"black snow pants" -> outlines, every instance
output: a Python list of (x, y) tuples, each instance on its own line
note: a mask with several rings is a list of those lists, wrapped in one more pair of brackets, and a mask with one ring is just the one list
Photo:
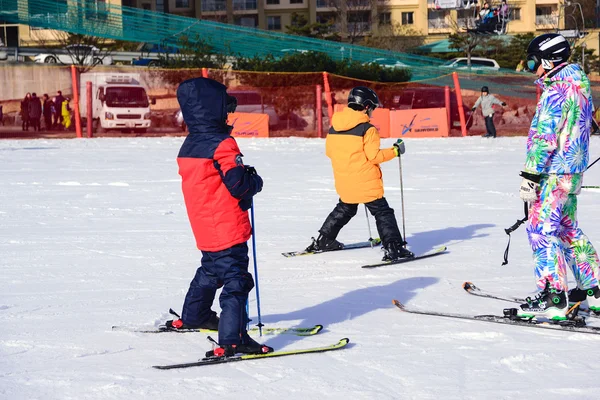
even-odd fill
[[(405, 244), (400, 232), (398, 226), (393, 209), (389, 205), (386, 199), (384, 197), (365, 204), (367, 208), (374, 217), (376, 221), (377, 231), (384, 247), (389, 243), (396, 242), (401, 244)], [(351, 204), (345, 203), (340, 199), (333, 211), (329, 215), (318, 232), (330, 239), (335, 239), (341, 230), (357, 213), (358, 204)]]

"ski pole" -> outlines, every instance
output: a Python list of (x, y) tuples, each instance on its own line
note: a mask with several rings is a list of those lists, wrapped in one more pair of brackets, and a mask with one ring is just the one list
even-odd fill
[[(400, 152), (398, 153), (399, 167), (400, 184), (401, 196), (402, 220), (403, 237), (403, 241), (406, 243), (405, 219), (403, 187), (403, 178), (402, 167), (401, 154)], [(405, 247), (406, 245), (407, 244), (402, 245)]]
[(600, 158), (597, 159), (589, 165), (588, 166), (585, 171), (589, 170), (591, 167), (599, 161), (600, 161)]
[(368, 241), (370, 242), (372, 248), (373, 246), (373, 240), (372, 235), (369, 218), (366, 205), (364, 206), (365, 212), (368, 228), (369, 233), (369, 237)]
[(261, 316), (260, 301), (259, 284), (256, 254), (255, 226), (254, 211), (254, 205), (252, 199), (251, 209), (250, 207), (251, 213), (252, 241), (254, 270), (256, 295), (257, 303), (258, 323), (257, 325), (259, 329), (259, 334), (262, 338), (262, 328), (263, 326)]
[(466, 127), (469, 123), (474, 113), (473, 111), (467, 120), (467, 123), (466, 121), (465, 125)]

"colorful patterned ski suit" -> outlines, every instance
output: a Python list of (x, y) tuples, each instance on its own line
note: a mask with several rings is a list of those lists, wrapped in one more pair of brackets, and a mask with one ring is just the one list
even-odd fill
[(571, 268), (579, 288), (587, 289), (598, 285), (599, 258), (593, 246), (578, 226), (577, 217), (577, 196), (580, 192), (583, 178), (583, 173), (587, 167), (589, 158), (589, 140), (593, 107), (589, 80), (579, 66), (575, 64), (559, 66), (548, 74), (550, 78), (544, 77), (535, 82), (543, 89), (529, 133), (527, 144), (527, 155), (525, 171), (542, 175), (537, 200), (530, 206), (529, 219), (527, 229), (530, 244), (534, 253), (536, 281), (539, 289), (544, 289), (547, 280), (550, 286), (560, 290), (567, 290), (567, 265)]

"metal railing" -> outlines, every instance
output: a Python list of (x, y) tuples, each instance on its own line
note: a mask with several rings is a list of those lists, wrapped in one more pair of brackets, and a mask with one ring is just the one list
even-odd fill
[(257, 0), (233, 0), (233, 9), (236, 10), (257, 10)]
[(203, 12), (208, 12), (225, 11), (226, 9), (226, 0), (204, 0), (201, 4), (201, 8)]
[(542, 25), (551, 26), (555, 27), (558, 26), (558, 15), (544, 14), (540, 15), (536, 15), (536, 17), (535, 21), (536, 25)]

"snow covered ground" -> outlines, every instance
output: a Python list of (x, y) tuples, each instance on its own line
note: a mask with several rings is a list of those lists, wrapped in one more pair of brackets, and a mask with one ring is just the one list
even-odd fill
[[(407, 239), (412, 250), (419, 253), (446, 244), (450, 254), (394, 267), (366, 270), (359, 265), (381, 259), (380, 249), (366, 249), (287, 259), (280, 252), (303, 249), (337, 201), (330, 164), (321, 139), (239, 140), (246, 163), (254, 165), (265, 180), (264, 189), (255, 199), (259, 279), (263, 322), (269, 326), (326, 325), (324, 332), (312, 337), (264, 336), (262, 340), (280, 350), (335, 343), (339, 338), (350, 337), (351, 345), (342, 351), (170, 371), (152, 370), (151, 365), (195, 361), (210, 347), (203, 334), (147, 334), (111, 331), (112, 324), (150, 328), (167, 319), (169, 306), (178, 311), (200, 258), (185, 213), (175, 159), (183, 138), (125, 138), (121, 139), (0, 141), (0, 399), (307, 399), (599, 399), (600, 385), (597, 379), (600, 337), (404, 314), (390, 304), (393, 298), (423, 308), (498, 314), (508, 303), (468, 296), (460, 286), (466, 279), (488, 289), (526, 297), (535, 290), (530, 252), (523, 227), (513, 234), (509, 266), (500, 266), (507, 239), (504, 230), (522, 216), (518, 174), (524, 159), (525, 138), (501, 138), (494, 140), (472, 137), (443, 139), (408, 139), (403, 164)], [(580, 197), (580, 219), (584, 230), (600, 249), (600, 191), (585, 190)], [(394, 160), (383, 165), (386, 196), (400, 220), (399, 164)], [(368, 236), (363, 208), (341, 233), (340, 241), (364, 241)], [(587, 172), (585, 185), (600, 185), (600, 165)], [(592, 138), (592, 160), (600, 155), (600, 139)], [(256, 324), (255, 292), (251, 294), (250, 313)]]

